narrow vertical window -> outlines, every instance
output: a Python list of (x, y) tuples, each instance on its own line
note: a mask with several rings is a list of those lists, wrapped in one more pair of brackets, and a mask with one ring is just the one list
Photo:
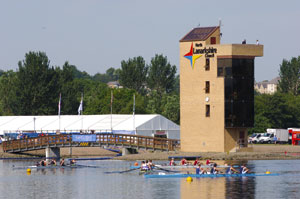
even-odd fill
[(205, 93), (210, 93), (210, 83), (211, 82), (207, 81), (205, 83)]
[(211, 37), (210, 40), (211, 40), (211, 44), (216, 44), (216, 37)]
[(206, 58), (206, 61), (205, 70), (208, 71), (210, 70), (210, 59), (208, 58)]
[(206, 117), (210, 117), (210, 105), (206, 105)]

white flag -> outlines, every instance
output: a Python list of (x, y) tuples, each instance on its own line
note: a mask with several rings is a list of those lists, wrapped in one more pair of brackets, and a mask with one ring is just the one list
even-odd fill
[(58, 106), (58, 114), (60, 117), (61, 109), (61, 92), (60, 94)]
[(78, 115), (82, 114), (83, 108), (83, 96), (82, 94), (80, 104), (78, 110)]

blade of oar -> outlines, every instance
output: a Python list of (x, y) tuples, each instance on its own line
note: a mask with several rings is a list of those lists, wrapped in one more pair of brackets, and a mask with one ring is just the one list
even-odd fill
[(132, 171), (139, 169), (141, 168), (134, 168), (132, 169), (121, 171), (117, 171), (105, 172), (103, 172), (107, 174), (120, 173), (124, 173)]

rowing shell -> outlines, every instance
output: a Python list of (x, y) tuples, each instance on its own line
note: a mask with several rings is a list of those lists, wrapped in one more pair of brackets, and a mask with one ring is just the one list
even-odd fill
[[(183, 165), (174, 166), (164, 165), (156, 165), (154, 166), (158, 168), (169, 169), (191, 169), (196, 168), (199, 166), (189, 165), (185, 165), (187, 166)], [(202, 168), (211, 168), (214, 166), (208, 165), (201, 165)], [(221, 168), (227, 168), (230, 166), (223, 165), (219, 165), (216, 167)], [(129, 168), (134, 169), (140, 168), (140, 166), (132, 166)], [(233, 167), (239, 167), (238, 165), (234, 165)]]
[(249, 177), (266, 176), (277, 176), (280, 174), (276, 173), (267, 174), (265, 173), (260, 173), (238, 174), (184, 174), (180, 173), (174, 174), (166, 174), (163, 173), (159, 174), (145, 174), (144, 177), (147, 178), (184, 178), (191, 177), (198, 178), (202, 178), (209, 177), (207, 178), (224, 177)]
[(82, 168), (86, 166), (78, 165), (67, 165), (65, 166), (20, 166), (18, 167), (14, 166), (11, 168), (16, 169), (29, 169), (27, 168), (32, 169), (53, 169), (68, 168)]

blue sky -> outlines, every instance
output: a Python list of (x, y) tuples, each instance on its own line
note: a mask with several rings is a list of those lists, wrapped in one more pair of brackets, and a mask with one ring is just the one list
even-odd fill
[(249, 43), (254, 43), (257, 38), (264, 47), (264, 57), (256, 58), (255, 75), (256, 81), (271, 79), (278, 76), (279, 66), (284, 58), (288, 59), (300, 55), (300, 27), (299, 23), (300, 15), (300, 1), (296, 0), (284, 1), (262, 1), (254, 0), (250, 1), (230, 0), (226, 1), (176, 0), (96, 0), (53, 0), (49, 1), (33, 0), (22, 1), (18, 0), (0, 0), (0, 69), (5, 70), (11, 69), (16, 70), (18, 61), (23, 60), (26, 52), (33, 51), (45, 51), (50, 61), (50, 65), (61, 66), (66, 61), (77, 66), (78, 70), (83, 70), (93, 75), (98, 72), (103, 73), (110, 67), (119, 68), (121, 61), (138, 56), (143, 56), (148, 63), (155, 54), (162, 54), (168, 57), (170, 63), (175, 65), (179, 68), (179, 40), (188, 32), (199, 24), (203, 26), (216, 26), (220, 17), (223, 25), (221, 30), (223, 34), (222, 43), (240, 43), (244, 38)]

